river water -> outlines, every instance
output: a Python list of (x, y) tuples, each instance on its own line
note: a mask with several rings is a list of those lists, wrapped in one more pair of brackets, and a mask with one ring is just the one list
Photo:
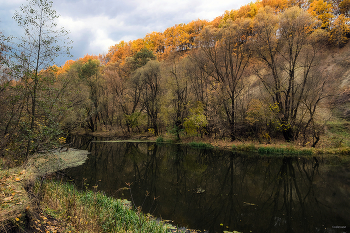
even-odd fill
[(87, 161), (81, 166), (64, 170), (66, 174), (80, 188), (96, 189), (116, 198), (129, 199), (134, 206), (141, 208), (144, 213), (148, 213), (166, 220), (172, 220), (174, 225), (209, 232), (235, 231), (244, 232), (350, 232), (350, 165), (334, 156), (330, 158), (314, 157), (302, 157), (262, 156), (255, 154), (240, 154), (225, 150), (207, 149), (195, 149), (184, 145), (126, 142), (93, 142), (80, 138), (78, 143), (82, 149), (88, 149), (91, 153)]

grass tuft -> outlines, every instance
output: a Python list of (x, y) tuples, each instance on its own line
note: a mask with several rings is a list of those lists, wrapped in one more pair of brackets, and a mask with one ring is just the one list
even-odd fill
[(189, 142), (188, 145), (193, 148), (208, 149), (212, 149), (215, 147), (209, 143), (197, 142)]

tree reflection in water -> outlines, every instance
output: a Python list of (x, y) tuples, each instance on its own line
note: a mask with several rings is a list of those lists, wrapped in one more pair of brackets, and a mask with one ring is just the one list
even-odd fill
[[(105, 143), (99, 142), (87, 144), (91, 154), (88, 161), (82, 166), (66, 170), (67, 175), (74, 178), (77, 185), (83, 186), (84, 180), (91, 186), (98, 184), (98, 189), (114, 197), (131, 199), (131, 193), (135, 206), (140, 206), (144, 212), (149, 212), (164, 219), (172, 219), (176, 225), (213, 232), (232, 231), (251, 232), (345, 232), (344, 228), (334, 228), (334, 226), (348, 226), (350, 222), (350, 206), (349, 202), (350, 192), (350, 173), (347, 165), (330, 165), (328, 160), (318, 158), (276, 157), (264, 157), (253, 155), (240, 155), (228, 151), (193, 149), (182, 145), (143, 143)], [(127, 190), (129, 183), (131, 190)]]

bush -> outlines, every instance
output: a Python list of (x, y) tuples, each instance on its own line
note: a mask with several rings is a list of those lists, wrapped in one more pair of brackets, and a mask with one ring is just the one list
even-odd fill
[(160, 136), (156, 139), (156, 143), (160, 143), (164, 142), (164, 138), (161, 136)]
[(210, 144), (211, 143), (196, 142), (191, 142), (189, 143), (188, 144), (188, 145), (194, 148), (209, 149), (211, 149), (215, 147)]

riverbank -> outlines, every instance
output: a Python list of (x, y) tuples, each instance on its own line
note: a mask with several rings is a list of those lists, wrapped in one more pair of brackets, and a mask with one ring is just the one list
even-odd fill
[(9, 169), (0, 168), (0, 229), (4, 232), (83, 232), (131, 232), (135, 231), (146, 232), (166, 232), (171, 226), (164, 223), (155, 221), (151, 216), (143, 215), (142, 213), (131, 210), (130, 204), (124, 201), (112, 199), (100, 193), (89, 191), (81, 192), (76, 190), (73, 185), (55, 182), (48, 179), (43, 179), (39, 182), (38, 177), (44, 177), (51, 173), (70, 167), (79, 166), (87, 159), (88, 151), (69, 149), (68, 151), (62, 152), (58, 151), (45, 154), (38, 154), (32, 157), (22, 166)]
[[(344, 138), (339, 139), (334, 136), (334, 134), (330, 135), (325, 135), (321, 138), (320, 142), (316, 148), (309, 147), (313, 143), (308, 143), (308, 146), (302, 146), (300, 142), (286, 142), (285, 140), (271, 139), (267, 142), (260, 142), (256, 140), (240, 140), (232, 141), (228, 138), (216, 138), (204, 136), (202, 137), (190, 136), (182, 136), (178, 142), (173, 135), (165, 134), (159, 136), (155, 136), (148, 133), (123, 135), (117, 132), (111, 131), (97, 131), (99, 132), (89, 133), (89, 134), (96, 137), (107, 138), (110, 140), (132, 140), (136, 142), (139, 141), (162, 142), (177, 143), (193, 145), (195, 147), (196, 144), (202, 147), (206, 145), (209, 148), (216, 148), (241, 152), (251, 152), (263, 155), (304, 155), (308, 156), (313, 155), (313, 156), (320, 155), (335, 155), (350, 156), (350, 139)], [(87, 132), (79, 132), (83, 134)], [(338, 142), (340, 139), (341, 143)]]
[(32, 210), (33, 198), (28, 191), (34, 182), (36, 178), (43, 176), (50, 173), (70, 167), (81, 165), (87, 159), (88, 151), (69, 149), (71, 150), (65, 152), (55, 151), (44, 154), (37, 154), (28, 159), (28, 161), (21, 166), (12, 168), (8, 168), (6, 169), (0, 166), (0, 181), (1, 185), (0, 190), (0, 221), (1, 225), (0, 228), (6, 229), (6, 225), (17, 225), (19, 218), (27, 215)]

